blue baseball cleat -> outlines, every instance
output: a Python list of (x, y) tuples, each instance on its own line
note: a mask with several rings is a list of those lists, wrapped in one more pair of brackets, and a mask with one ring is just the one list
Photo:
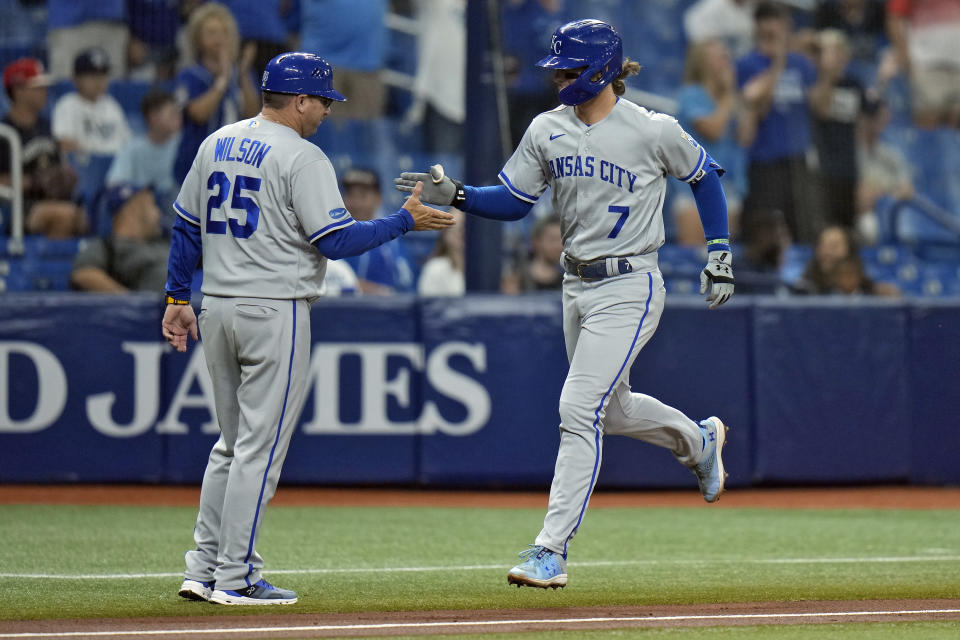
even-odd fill
[(566, 566), (566, 560), (562, 555), (542, 546), (528, 545), (532, 547), (518, 554), (524, 561), (509, 571), (507, 578), (508, 584), (515, 584), (519, 587), (524, 586), (555, 589), (564, 587), (567, 583)]
[(228, 605), (268, 605), (295, 604), (298, 598), (294, 591), (279, 588), (262, 579), (253, 585), (244, 588), (233, 590), (214, 590), (209, 601), (214, 603)]
[(185, 579), (182, 584), (178, 593), (179, 596), (190, 600), (197, 600), (208, 601), (211, 596), (214, 584), (214, 581), (205, 582), (189, 579)]
[(702, 461), (690, 469), (697, 475), (701, 493), (705, 501), (709, 503), (716, 502), (724, 490), (725, 479), (729, 475), (725, 472), (721, 456), (728, 428), (718, 417), (712, 416), (699, 423), (705, 445)]

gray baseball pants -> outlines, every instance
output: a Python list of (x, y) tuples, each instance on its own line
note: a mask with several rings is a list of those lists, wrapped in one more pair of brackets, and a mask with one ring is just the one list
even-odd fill
[(257, 583), (264, 562), (254, 547), (267, 505), (274, 494), (291, 437), (302, 410), (307, 391), (310, 344), (309, 306), (308, 301), (204, 296), (199, 320), (207, 366), (213, 383), (216, 412), (221, 434), (210, 454), (203, 480), (199, 511), (194, 534), (196, 549), (187, 552), (185, 578), (201, 581), (216, 581), (216, 589), (239, 589)]
[(669, 449), (681, 463), (690, 466), (697, 462), (703, 451), (703, 439), (698, 424), (679, 411), (649, 396), (631, 392), (629, 385), (630, 368), (642, 348), (654, 334), (663, 311), (665, 292), (662, 276), (655, 265), (647, 271), (640, 270), (594, 282), (585, 282), (574, 276), (565, 275), (563, 287), (563, 324), (570, 369), (562, 390), (559, 404), (561, 439), (544, 525), (535, 542), (563, 555), (581, 524), (600, 469), (604, 434), (624, 435)]

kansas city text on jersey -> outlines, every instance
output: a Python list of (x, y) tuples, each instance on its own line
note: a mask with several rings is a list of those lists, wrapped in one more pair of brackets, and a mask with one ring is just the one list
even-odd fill
[(594, 156), (567, 155), (555, 158), (548, 162), (552, 174), (555, 179), (560, 179), (570, 177), (586, 177), (591, 178), (596, 176), (601, 180), (617, 186), (622, 189), (626, 188), (629, 192), (633, 193), (637, 175), (611, 162), (601, 159), (597, 162)]
[(214, 151), (214, 162), (223, 161), (230, 161), (241, 162), (250, 165), (255, 165), (259, 168), (263, 160), (272, 147), (264, 144), (258, 140), (247, 138), (242, 139), (234, 155), (235, 137), (225, 137), (217, 139)]

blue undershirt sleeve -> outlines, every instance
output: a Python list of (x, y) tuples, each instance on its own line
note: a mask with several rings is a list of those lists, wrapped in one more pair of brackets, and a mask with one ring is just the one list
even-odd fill
[(319, 252), (329, 259), (340, 259), (359, 255), (369, 250), (396, 238), (414, 228), (414, 221), (409, 212), (402, 208), (396, 212), (385, 217), (369, 221), (356, 221), (351, 225), (332, 231), (317, 239), (314, 243)]
[(168, 276), (166, 284), (166, 290), (167, 294), (179, 300), (190, 300), (192, 279), (202, 253), (201, 231), (199, 226), (189, 223), (178, 215), (172, 228), (170, 253), (168, 260)]
[(533, 205), (516, 197), (503, 185), (483, 187), (473, 187), (464, 185), (465, 199), (463, 210), (471, 214), (490, 219), (505, 221), (519, 220), (528, 214)]
[(726, 201), (719, 176), (722, 171), (715, 162), (711, 162), (705, 176), (695, 183), (690, 184), (704, 230), (708, 251), (730, 250), (729, 240), (728, 214)]

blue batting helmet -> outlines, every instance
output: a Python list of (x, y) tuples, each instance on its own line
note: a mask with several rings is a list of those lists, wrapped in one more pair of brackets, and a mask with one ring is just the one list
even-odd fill
[(333, 88), (333, 71), (331, 65), (315, 54), (303, 52), (281, 53), (268, 62), (262, 76), (261, 90), (270, 92), (297, 95), (302, 94), (318, 96), (338, 101), (346, 101), (345, 97)]
[[(594, 97), (620, 74), (622, 66), (622, 38), (611, 25), (595, 19), (586, 19), (571, 22), (559, 27), (552, 36), (550, 54), (538, 61), (537, 66), (552, 69), (572, 69), (586, 67), (583, 73), (572, 83), (558, 92), (561, 102), (568, 105), (577, 105)], [(594, 79), (599, 72), (599, 77)]]

